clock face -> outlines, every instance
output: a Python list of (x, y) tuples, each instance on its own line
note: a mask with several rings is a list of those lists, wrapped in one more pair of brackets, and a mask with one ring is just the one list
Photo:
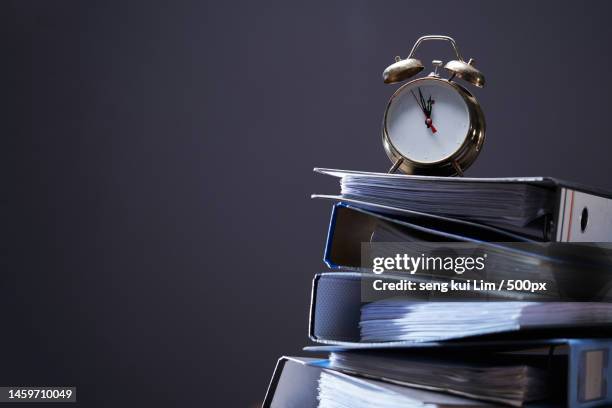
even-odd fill
[(390, 103), (386, 116), (385, 129), (392, 144), (401, 155), (412, 161), (422, 163), (435, 163), (452, 156), (463, 144), (470, 128), (470, 117), (468, 107), (464, 99), (452, 85), (446, 81), (432, 78), (424, 78), (407, 84), (400, 88)]

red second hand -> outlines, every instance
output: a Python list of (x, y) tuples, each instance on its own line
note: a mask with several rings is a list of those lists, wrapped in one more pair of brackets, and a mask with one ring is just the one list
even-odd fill
[(428, 128), (431, 128), (433, 134), (437, 132), (437, 130), (433, 124), (432, 119), (428, 117), (425, 122)]

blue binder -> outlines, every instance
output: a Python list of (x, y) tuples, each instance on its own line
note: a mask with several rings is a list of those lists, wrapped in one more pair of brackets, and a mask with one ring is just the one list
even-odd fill
[[(331, 345), (350, 346), (357, 344), (363, 345), (359, 325), (361, 316), (362, 296), (373, 280), (396, 281), (403, 277), (388, 275), (378, 275), (355, 272), (329, 272), (315, 275), (312, 285), (311, 300), (309, 319), (309, 338), (318, 343)], [(555, 326), (547, 327), (539, 330), (533, 327), (523, 330), (519, 327), (511, 329), (504, 328), (491, 330), (476, 335), (472, 334), (468, 337), (449, 337), (446, 341), (462, 339), (469, 340), (476, 338), (489, 340), (504, 339), (563, 338), (612, 337), (612, 322), (605, 325)], [(371, 343), (374, 348), (382, 345), (401, 346), (410, 345), (419, 340), (402, 340)], [(415, 294), (410, 296), (416, 300), (426, 300), (427, 295)], [(381, 299), (389, 297), (383, 293)]]
[(447, 394), (400, 386), (365, 378), (352, 376), (325, 368), (322, 360), (299, 357), (292, 357), (284, 356), (279, 359), (265, 396), (262, 408), (315, 408), (319, 407), (318, 394), (319, 377), (324, 373), (337, 377), (357, 387), (363, 387), (377, 392), (384, 393), (389, 391), (405, 395), (414, 400), (426, 402), (428, 406), (442, 406), (446, 408), (465, 408), (490, 407), (490, 404), (483, 402)]
[(401, 228), (408, 233), (412, 233), (419, 236), (423, 240), (469, 242), (480, 244), (485, 244), (489, 242), (536, 242), (524, 237), (496, 228), (467, 221), (421, 213), (413, 213), (411, 218), (407, 218), (405, 213), (402, 218), (394, 218), (358, 207), (348, 203), (341, 202), (333, 205), (326, 240), (323, 260), (329, 268), (358, 267), (360, 259), (360, 242), (370, 242), (373, 234), (378, 226), (385, 224)]
[[(540, 225), (512, 230), (520, 235), (529, 236), (539, 240), (558, 242), (612, 242), (612, 194), (608, 191), (588, 187), (578, 184), (547, 177), (507, 178), (483, 178), (412, 176), (393, 174), (314, 168), (315, 172), (329, 175), (344, 180), (348, 178), (371, 182), (376, 179), (378, 185), (386, 181), (390, 190), (413, 180), (452, 183), (458, 188), (467, 183), (486, 184), (490, 186), (514, 184), (532, 185), (550, 190), (553, 196), (546, 210), (550, 223), (545, 222)], [(370, 197), (352, 193), (348, 194), (329, 195), (315, 194), (311, 197), (353, 203), (355, 206), (387, 214), (398, 215), (409, 215), (419, 213), (412, 210), (409, 202), (400, 200), (395, 203)]]
[[(564, 406), (570, 408), (582, 408), (603, 407), (612, 405), (612, 366), (611, 361), (612, 339), (559, 339), (520, 341), (476, 342), (459, 344), (445, 343), (420, 343), (402, 346), (415, 350), (429, 348), (437, 348), (442, 353), (447, 349), (472, 349), (492, 351), (504, 351), (547, 350), (551, 353), (567, 355), (566, 375), (567, 381), (566, 403), (561, 405), (544, 401), (525, 405), (529, 407), (539, 407)], [(316, 381), (320, 370), (330, 370), (328, 360), (282, 357), (278, 362), (265, 399), (264, 407), (283, 406), (271, 404), (273, 400), (289, 403), (294, 402), (299, 408), (316, 407)], [(353, 345), (348, 347), (328, 346), (305, 347), (306, 351), (323, 352), (371, 348), (371, 345)], [(281, 381), (286, 362), (291, 362), (291, 372), (285, 373), (285, 381)], [(359, 377), (357, 381), (369, 381), (373, 380)], [(382, 345), (378, 347), (393, 347)]]
[[(581, 408), (602, 407), (612, 405), (612, 363), (611, 359), (612, 339), (608, 338), (596, 339), (574, 339), (558, 338), (556, 339), (548, 339), (483, 342), (478, 341), (459, 343), (417, 343), (400, 345), (402, 348), (417, 349), (436, 348), (442, 352), (446, 349), (473, 349), (493, 351), (515, 351), (537, 349), (548, 349), (551, 354), (558, 353), (567, 355), (567, 404), (567, 408)], [(397, 345), (381, 344), (374, 346), (370, 344), (354, 344), (347, 346), (310, 346), (303, 349), (313, 352), (326, 352), (347, 350), (397, 348)], [(328, 367), (327, 361), (319, 361), (315, 364), (324, 367)], [(531, 404), (527, 406), (542, 406), (542, 404)]]

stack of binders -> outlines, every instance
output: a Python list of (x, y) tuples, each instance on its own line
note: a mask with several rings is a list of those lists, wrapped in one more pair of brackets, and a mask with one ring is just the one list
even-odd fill
[[(283, 357), (278, 361), (264, 400), (264, 407), (524, 407), (564, 407), (577, 408), (612, 406), (612, 244), (612, 194), (549, 178), (447, 178), (318, 169), (314, 171), (339, 178), (342, 191), (337, 195), (313, 195), (334, 201), (323, 261), (331, 270), (314, 276), (309, 321), (309, 338), (319, 345), (304, 347), (307, 352), (328, 353), (327, 358)], [(395, 273), (374, 273), (363, 248), (379, 243), (391, 253), (409, 248), (425, 252), (459, 244), (486, 251), (491, 269), (487, 278), (496, 282), (539, 282), (537, 290), (509, 290), (503, 285), (489, 293), (458, 298), (404, 291), (401, 295), (369, 292), (375, 282), (402, 288), (407, 276)], [(430, 271), (425, 278), (419, 273), (409, 275), (412, 282), (466, 282), (472, 278), (468, 272), (450, 276)]]

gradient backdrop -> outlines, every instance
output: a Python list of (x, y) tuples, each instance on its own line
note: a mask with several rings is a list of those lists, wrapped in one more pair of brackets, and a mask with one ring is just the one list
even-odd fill
[[(336, 192), (336, 182), (311, 173), (314, 166), (383, 171), (390, 166), (380, 142), (380, 122), (386, 102), (396, 87), (382, 84), (381, 73), (396, 55), (406, 56), (417, 37), (426, 33), (454, 35), (465, 58), (474, 57), (487, 79), (487, 88), (473, 91), (482, 104), (489, 125), (482, 156), (468, 172), (469, 176), (554, 176), (612, 189), (612, 100), (610, 4), (606, 2), (482, 1), (344, 1), (145, 2), (43, 1), (1, 2), (3, 97), (3, 163), (7, 254), (0, 279), (1, 385), (77, 385), (79, 406), (255, 406), (262, 398), (278, 356), (298, 353), (305, 344), (311, 275), (324, 269), (321, 260), (330, 204), (308, 199), (312, 192)], [(446, 45), (432, 43), (419, 54), (424, 62), (452, 57)]]

